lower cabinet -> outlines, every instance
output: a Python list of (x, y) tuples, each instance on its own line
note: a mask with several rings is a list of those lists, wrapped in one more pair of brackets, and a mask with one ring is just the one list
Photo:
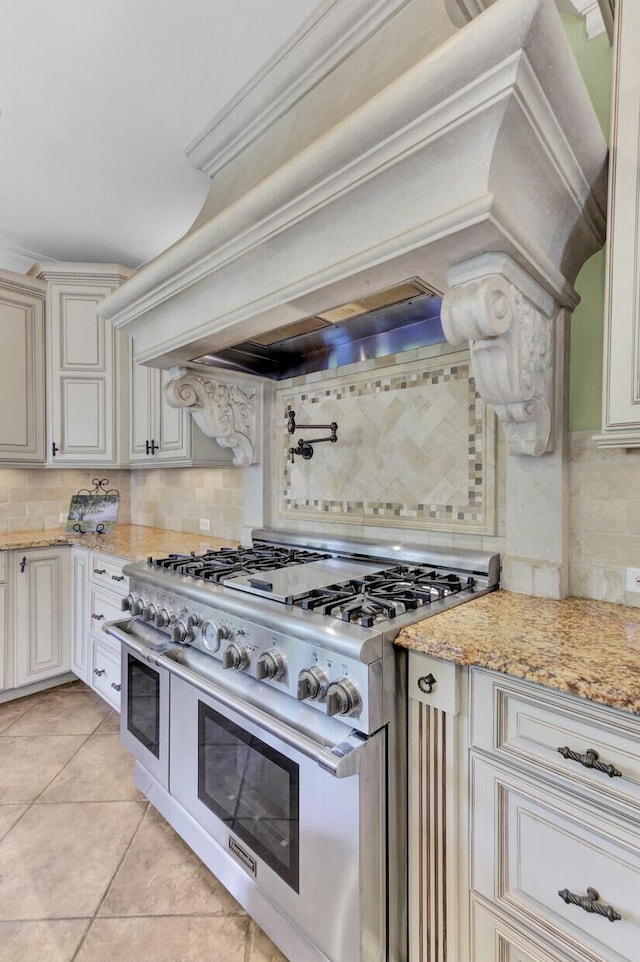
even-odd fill
[(15, 688), (51, 678), (70, 671), (69, 618), (69, 548), (49, 547), (9, 552), (13, 585), (13, 622), (15, 642), (14, 663)]
[(122, 617), (122, 600), (128, 592), (128, 579), (121, 573), (126, 560), (92, 551), (88, 558), (87, 607), (84, 634), (86, 647), (87, 683), (116, 709), (120, 710), (120, 657), (120, 647), (117, 642), (102, 632), (101, 627), (105, 622)]
[(417, 962), (638, 962), (640, 953), (640, 718), (494, 672), (462, 668), (413, 652), (409, 656), (409, 719), (410, 741), (409, 816), (410, 961)]
[(0, 691), (4, 690), (5, 686), (7, 655), (7, 642), (8, 638), (7, 623), (8, 612), (7, 599), (7, 579), (6, 552), (0, 552)]

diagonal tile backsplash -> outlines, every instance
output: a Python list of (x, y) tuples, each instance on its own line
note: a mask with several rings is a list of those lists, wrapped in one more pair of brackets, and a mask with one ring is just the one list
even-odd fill
[[(341, 376), (315, 375), (293, 379), (275, 391), (276, 484), (275, 515), (283, 521), (301, 520), (376, 525), (489, 535), (495, 533), (495, 418), (476, 393), (470, 372), (468, 351), (423, 357), (397, 364), (392, 357), (363, 371), (363, 364), (342, 369)], [(293, 437), (285, 431), (288, 410), (295, 410), (297, 425), (338, 423), (338, 442), (318, 445), (311, 460), (288, 460), (288, 449), (302, 437), (308, 441), (329, 431), (298, 429)]]

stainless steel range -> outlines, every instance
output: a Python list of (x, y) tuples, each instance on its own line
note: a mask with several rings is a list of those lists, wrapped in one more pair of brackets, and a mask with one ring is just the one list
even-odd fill
[(406, 739), (405, 659), (391, 644), (401, 627), (497, 587), (499, 556), (469, 551), (426, 550), (412, 545), (303, 536), (279, 531), (256, 530), (252, 546), (212, 551), (200, 556), (174, 554), (125, 567), (131, 590), (124, 604), (130, 616), (104, 628), (123, 643), (121, 738), (136, 758), (136, 783), (291, 961), (304, 962), (405, 962), (407, 954), (406, 883)]

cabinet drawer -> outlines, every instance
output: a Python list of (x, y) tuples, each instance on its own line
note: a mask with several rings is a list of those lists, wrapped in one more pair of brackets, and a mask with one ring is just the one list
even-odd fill
[(120, 710), (121, 658), (119, 646), (112, 646), (108, 638), (102, 639), (92, 635), (92, 659), (91, 684), (100, 695), (110, 704), (119, 711)]
[(122, 574), (122, 567), (129, 562), (125, 560), (93, 552), (90, 559), (89, 578), (94, 585), (102, 585), (119, 595), (126, 595), (128, 591), (128, 578)]
[[(529, 769), (533, 767), (556, 783), (563, 782), (574, 791), (585, 791), (600, 803), (619, 809), (621, 805), (631, 806), (636, 818), (640, 807), (640, 718), (628, 713), (609, 709), (566, 695), (557, 695), (539, 686), (474, 669), (471, 679), (471, 745), (490, 753), (495, 758)], [(585, 765), (595, 759), (591, 752), (596, 752), (598, 763), (611, 767), (612, 775)], [(558, 749), (568, 750), (583, 760), (563, 756)]]
[(525, 935), (520, 928), (510, 926), (500, 917), (496, 916), (483, 905), (472, 899), (471, 910), (471, 962), (492, 962), (496, 960), (503, 962), (568, 962), (567, 956), (561, 957), (549, 953)]
[(89, 614), (90, 628), (98, 632), (104, 622), (122, 618), (121, 600), (118, 596), (112, 593), (105, 591), (100, 587), (94, 587), (92, 586), (90, 590), (89, 607)]
[(458, 714), (460, 702), (459, 691), (459, 676), (461, 669), (453, 663), (416, 652), (409, 652), (408, 665), (408, 693), (410, 697), (431, 707), (452, 714)]
[[(562, 958), (563, 951), (580, 946), (585, 959), (637, 962), (640, 939), (640, 835), (636, 829), (583, 804), (474, 756), (472, 760), (472, 789), (475, 807), (472, 824), (472, 887), (476, 892), (497, 904), (515, 922), (528, 924), (542, 939), (552, 941)], [(622, 917), (613, 922), (601, 914), (593, 913), (560, 897), (561, 891), (586, 900), (589, 890), (596, 890), (601, 906), (610, 906)]]

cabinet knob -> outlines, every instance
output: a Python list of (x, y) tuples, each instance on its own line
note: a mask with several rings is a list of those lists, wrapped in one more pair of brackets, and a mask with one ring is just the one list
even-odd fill
[(571, 892), (566, 888), (557, 892), (560, 897), (566, 904), (572, 904), (578, 906), (586, 912), (596, 914), (605, 917), (611, 922), (621, 920), (621, 916), (612, 906), (603, 904), (599, 900), (600, 896), (594, 888), (588, 887), (586, 890), (586, 896), (580, 896)]
[(118, 692), (120, 692), (122, 686), (118, 683), (112, 682), (111, 687)]
[(52, 457), (55, 457), (56, 455), (59, 451), (59, 446), (54, 442), (52, 442)]
[(112, 575), (111, 577), (113, 581), (119, 582), (123, 582), (121, 581), (125, 580), (125, 576), (121, 575)]
[(100, 614), (92, 613), (91, 618), (94, 620), (99, 621), (104, 619), (104, 614)]
[(26, 568), (27, 560), (26, 556), (23, 556), (23, 557), (19, 564), (20, 572), (24, 574)]
[(429, 673), (428, 675), (422, 676), (417, 679), (417, 684), (420, 691), (424, 694), (429, 694), (433, 693), (434, 688), (437, 683), (437, 680), (433, 674)]
[(106, 569), (93, 568), (93, 572), (94, 574), (101, 575), (106, 573)]
[(102, 669), (94, 668), (93, 672), (96, 676), (100, 677), (106, 674), (106, 669)]

